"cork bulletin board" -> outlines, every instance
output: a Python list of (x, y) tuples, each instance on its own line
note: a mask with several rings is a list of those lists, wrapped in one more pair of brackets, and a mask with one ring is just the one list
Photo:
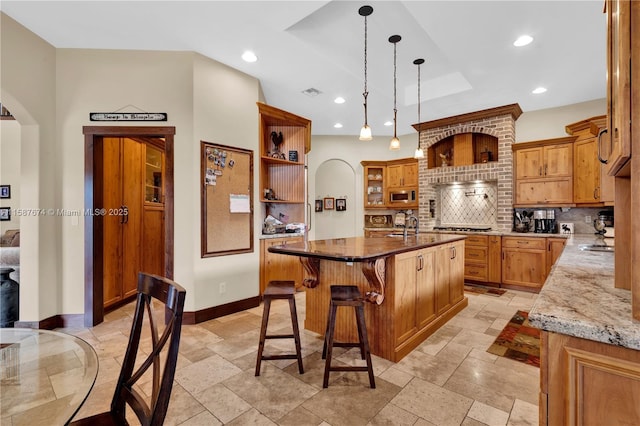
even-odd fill
[(201, 204), (202, 211), (201, 216), (201, 257), (209, 257), (253, 252), (253, 151), (244, 149), (201, 141), (201, 185), (202, 189)]

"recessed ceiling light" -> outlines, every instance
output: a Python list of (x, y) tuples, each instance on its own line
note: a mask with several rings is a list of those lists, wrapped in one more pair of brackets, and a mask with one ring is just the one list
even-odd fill
[(245, 51), (242, 55), (242, 59), (247, 62), (252, 63), (257, 61), (257, 56), (251, 51)]
[(514, 46), (519, 47), (525, 46), (529, 44), (533, 41), (532, 37), (528, 35), (521, 35), (513, 44)]
[(334, 99), (334, 102), (337, 104), (341, 104), (345, 103), (345, 99), (342, 97), (338, 97)]
[(534, 94), (539, 94), (543, 93), (547, 91), (547, 89), (543, 87), (537, 87), (531, 92)]
[(341, 128), (344, 126), (340, 123), (335, 123), (334, 126), (334, 128)]
[(392, 126), (393, 124), (393, 122), (391, 121), (386, 121), (384, 124), (384, 126)]

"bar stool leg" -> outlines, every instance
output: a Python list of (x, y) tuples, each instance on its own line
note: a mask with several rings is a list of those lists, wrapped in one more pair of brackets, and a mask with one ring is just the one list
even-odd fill
[(333, 301), (330, 301), (330, 306), (327, 312), (327, 316), (326, 327), (324, 337), (323, 350), (322, 355), (322, 359), (326, 359), (327, 349), (327, 344), (328, 340), (329, 332), (332, 327), (331, 322), (331, 308), (333, 305)]
[(268, 322), (271, 302), (271, 298), (264, 298), (264, 305), (262, 321), (260, 337), (256, 363), (255, 376), (259, 376), (265, 343)]
[(289, 301), (290, 311), (295, 344), (297, 357), (297, 361), (299, 369), (299, 373), (303, 374), (304, 372), (302, 360), (300, 335), (295, 300), (296, 299), (292, 298)]
[(371, 389), (375, 389), (375, 382), (370, 350), (366, 328), (365, 318), (364, 313), (364, 308), (362, 304), (356, 307), (356, 314), (358, 326), (360, 337), (361, 348), (364, 352), (365, 357), (366, 361), (370, 385)]
[[(325, 340), (326, 358), (324, 375), (323, 380), (323, 388), (327, 388), (331, 369), (332, 352), (334, 340), (335, 322), (337, 309), (337, 305), (331, 302), (330, 306), (328, 326), (327, 328), (328, 330), (325, 336)], [(324, 349), (322, 353), (325, 353)]]

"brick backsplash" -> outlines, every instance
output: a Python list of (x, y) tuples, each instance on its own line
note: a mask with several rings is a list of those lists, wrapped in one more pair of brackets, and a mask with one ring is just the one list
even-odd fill
[[(489, 185), (496, 194), (491, 200), (493, 205), (489, 208), (486, 204), (477, 212), (460, 214), (455, 217), (476, 220), (487, 217), (487, 211), (491, 210), (491, 216), (494, 220), (491, 225), (495, 229), (502, 231), (510, 231), (512, 227), (513, 207), (512, 178), (513, 174), (512, 159), (512, 145), (515, 141), (515, 120), (510, 113), (484, 119), (432, 128), (422, 131), (420, 135), (420, 145), (425, 153), (425, 158), (419, 161), (420, 209), (420, 221), (429, 227), (439, 225), (450, 217), (441, 215), (445, 206), (442, 199), (443, 189), (454, 182), (471, 183), (475, 181), (483, 181), (484, 186)], [(428, 169), (428, 147), (450, 136), (465, 133), (484, 133), (498, 138), (498, 161), (462, 166), (451, 166)], [(436, 205), (434, 218), (430, 216), (429, 203), (432, 199)], [(457, 207), (465, 211), (469, 209), (478, 210), (479, 205), (469, 205)], [(468, 196), (458, 204), (466, 203)], [(445, 194), (450, 192), (445, 189)]]

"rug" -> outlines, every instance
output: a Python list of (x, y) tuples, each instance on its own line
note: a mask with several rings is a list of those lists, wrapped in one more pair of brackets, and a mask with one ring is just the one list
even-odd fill
[(465, 283), (464, 286), (464, 291), (471, 293), (478, 294), (484, 294), (498, 297), (504, 294), (507, 291), (502, 289), (497, 288)]
[(491, 346), (487, 350), (487, 352), (538, 367), (540, 366), (540, 330), (529, 325), (528, 312), (524, 311), (518, 311), (511, 319)]

